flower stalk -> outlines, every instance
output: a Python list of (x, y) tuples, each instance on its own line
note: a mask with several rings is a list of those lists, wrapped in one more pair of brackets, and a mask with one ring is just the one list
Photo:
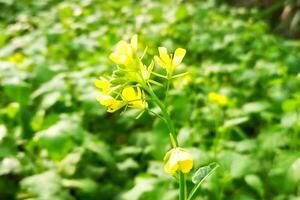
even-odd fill
[[(142, 113), (147, 110), (163, 119), (169, 131), (170, 143), (172, 148), (167, 152), (164, 158), (165, 164), (164, 168), (167, 173), (174, 174), (176, 173), (179, 180), (179, 200), (187, 200), (187, 195), (186, 178), (193, 166), (193, 160), (190, 154), (184, 149), (180, 147), (174, 125), (167, 108), (166, 103), (168, 96), (168, 92), (171, 86), (171, 81), (181, 75), (173, 75), (175, 71), (176, 67), (180, 65), (187, 50), (178, 47), (173, 54), (168, 54), (166, 47), (158, 47), (159, 56), (154, 56), (154, 58), (148, 66), (143, 63), (142, 60), (146, 52), (147, 47), (140, 58), (138, 55), (138, 41), (136, 35), (132, 37), (130, 44), (122, 40), (117, 44), (115, 52), (111, 53), (109, 57), (117, 66), (117, 69), (115, 70), (110, 78), (99, 77), (101, 78), (95, 81), (95, 86), (100, 89), (100, 93), (97, 99), (100, 104), (107, 107), (107, 112), (114, 112), (125, 107), (142, 110)], [(162, 100), (157, 96), (152, 88), (151, 84), (163, 87), (165, 86), (165, 94)], [(156, 105), (160, 108), (161, 114), (155, 113), (148, 108), (149, 105), (147, 101), (150, 99)], [(164, 69), (166, 74), (161, 74), (153, 71), (154, 69), (155, 63)], [(151, 75), (155, 75), (157, 77), (163, 78), (166, 83), (161, 83), (151, 79)], [(151, 98), (146, 98), (147, 94)]]

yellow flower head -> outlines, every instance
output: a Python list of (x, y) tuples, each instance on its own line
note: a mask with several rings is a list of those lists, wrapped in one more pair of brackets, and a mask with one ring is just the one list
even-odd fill
[(193, 160), (191, 156), (185, 149), (177, 147), (175, 147), (167, 152), (164, 159), (165, 163), (165, 164), (164, 168), (167, 173), (171, 173), (172, 174), (178, 171), (178, 170), (184, 173), (189, 173), (193, 166)]
[(13, 55), (15, 56), (10, 57), (9, 60), (11, 63), (16, 64), (20, 64), (24, 61), (24, 57), (21, 53), (17, 53), (15, 54)]
[(146, 101), (145, 100), (144, 94), (140, 88), (138, 87), (136, 87), (136, 91), (134, 87), (128, 86), (129, 87), (125, 87), (122, 92), (122, 97), (128, 104), (128, 106), (134, 108), (143, 109), (147, 108), (148, 105)]
[(100, 104), (107, 107), (107, 112), (114, 112), (118, 110), (124, 106), (127, 105), (132, 108), (143, 109), (147, 108), (148, 104), (145, 100), (145, 96), (143, 91), (138, 87), (135, 88), (131, 86), (126, 86), (122, 91), (121, 97), (122, 95), (122, 100), (119, 100), (110, 95), (111, 91), (110, 90), (110, 86), (108, 80), (102, 78), (102, 80), (100, 77), (100, 80), (96, 80), (95, 83), (96, 87), (100, 88), (101, 90), (100, 94), (98, 95), (97, 100)]
[(158, 48), (159, 52), (159, 57), (157, 56), (154, 57), (154, 59), (157, 63), (159, 65), (166, 70), (168, 75), (170, 76), (172, 75), (174, 70), (182, 61), (186, 53), (186, 50), (182, 48), (177, 48), (173, 56), (168, 54), (166, 47), (160, 47)]
[(102, 105), (106, 106), (107, 108), (107, 112), (114, 112), (118, 110), (124, 106), (125, 105), (123, 101), (117, 100), (111, 96), (107, 94), (101, 93), (100, 93), (97, 98), (97, 101)]
[(109, 57), (114, 63), (124, 65), (130, 65), (134, 62), (133, 59), (133, 54), (137, 51), (138, 45), (138, 40), (137, 35), (135, 35), (131, 38), (131, 42), (130, 44), (127, 42), (123, 40), (117, 43), (116, 50), (116, 51), (110, 54)]
[(222, 106), (224, 106), (228, 104), (228, 99), (225, 95), (221, 95), (214, 92), (210, 92), (208, 95), (209, 100), (210, 100)]

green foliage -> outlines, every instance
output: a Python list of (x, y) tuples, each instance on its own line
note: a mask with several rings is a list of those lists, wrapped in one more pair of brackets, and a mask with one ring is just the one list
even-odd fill
[[(195, 193), (196, 199), (297, 199), (300, 194), (299, 160), (300, 140), (300, 83), (299, 74), (300, 52), (297, 43), (284, 40), (271, 34), (267, 23), (257, 20), (258, 11), (232, 7), (212, 1), (135, 1), (131, 0), (111, 1), (92, 0), (88, 1), (57, 1), (53, 0), (37, 1), (31, 0), (27, 1), (1, 0), (0, 5), (0, 194), (1, 199), (112, 199), (171, 200), (177, 198), (176, 181), (163, 172), (163, 155), (170, 147), (164, 134), (168, 134), (163, 123), (145, 114), (135, 121), (136, 111), (130, 110), (123, 114), (117, 113), (109, 114), (96, 101), (97, 90), (93, 85), (94, 77), (111, 72), (113, 64), (107, 58), (114, 44), (122, 38), (128, 39), (135, 33), (139, 34), (141, 45), (148, 44), (150, 56), (158, 53), (153, 51), (159, 46), (165, 46), (173, 50), (176, 46), (188, 49), (185, 60), (178, 73), (188, 70), (189, 74), (176, 79), (170, 90), (170, 111), (183, 145), (190, 146), (195, 162), (194, 172), (200, 167), (216, 161), (220, 166), (211, 176), (202, 183), (200, 190)], [(229, 102), (223, 106), (207, 98), (210, 91), (227, 96)], [(192, 180), (188, 180), (188, 187), (193, 188)]]

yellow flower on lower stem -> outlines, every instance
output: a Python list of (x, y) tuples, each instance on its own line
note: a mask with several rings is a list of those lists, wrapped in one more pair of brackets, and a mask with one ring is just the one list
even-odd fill
[(184, 149), (179, 147), (175, 147), (167, 152), (164, 159), (165, 163), (165, 164), (164, 168), (167, 173), (171, 173), (172, 174), (178, 171), (178, 170), (184, 173), (189, 173), (193, 166), (193, 160), (191, 154), (190, 154)]
[(20, 64), (24, 61), (24, 57), (23, 54), (19, 53), (15, 53), (17, 54), (14, 54), (14, 56), (10, 57), (9, 60), (11, 63), (16, 64)]
[(210, 92), (208, 95), (209, 100), (210, 100), (222, 106), (224, 106), (228, 104), (228, 99), (225, 95), (221, 95), (214, 92)]
[(138, 87), (137, 86), (135, 90), (135, 88), (131, 86), (127, 86), (129, 87), (125, 87), (122, 92), (122, 97), (128, 104), (128, 106), (134, 108), (143, 109), (147, 108), (148, 105), (146, 101), (145, 100), (144, 94), (142, 90)]

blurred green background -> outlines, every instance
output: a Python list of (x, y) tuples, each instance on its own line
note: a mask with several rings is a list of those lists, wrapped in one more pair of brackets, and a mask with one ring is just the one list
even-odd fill
[[(163, 155), (170, 148), (165, 125), (161, 121), (147, 114), (135, 121), (137, 111), (129, 110), (123, 114), (117, 113), (109, 114), (95, 99), (98, 92), (92, 83), (98, 76), (111, 73), (114, 66), (107, 57), (119, 40), (128, 39), (134, 34), (138, 33), (141, 47), (149, 46), (149, 55), (156, 55), (158, 46), (165, 46), (172, 50), (178, 47), (187, 48), (187, 53), (181, 70), (189, 70), (189, 75), (175, 81), (170, 98), (170, 108), (182, 146), (187, 147), (195, 159), (194, 170), (215, 160), (221, 166), (202, 186), (195, 199), (216, 200), (220, 199), (241, 200), (271, 199), (280, 200), (300, 200), (300, 194), (300, 30), (300, 16), (299, 1), (293, 0), (231, 1), (219, 0), (197, 1), (193, 0), (175, 1), (121, 0), (117, 1), (87, 0), (0, 0), (0, 199), (78, 200), (157, 200), (170, 200), (177, 199), (176, 181), (163, 171)], [(210, 91), (227, 96), (228, 103), (222, 106), (208, 99)]]

